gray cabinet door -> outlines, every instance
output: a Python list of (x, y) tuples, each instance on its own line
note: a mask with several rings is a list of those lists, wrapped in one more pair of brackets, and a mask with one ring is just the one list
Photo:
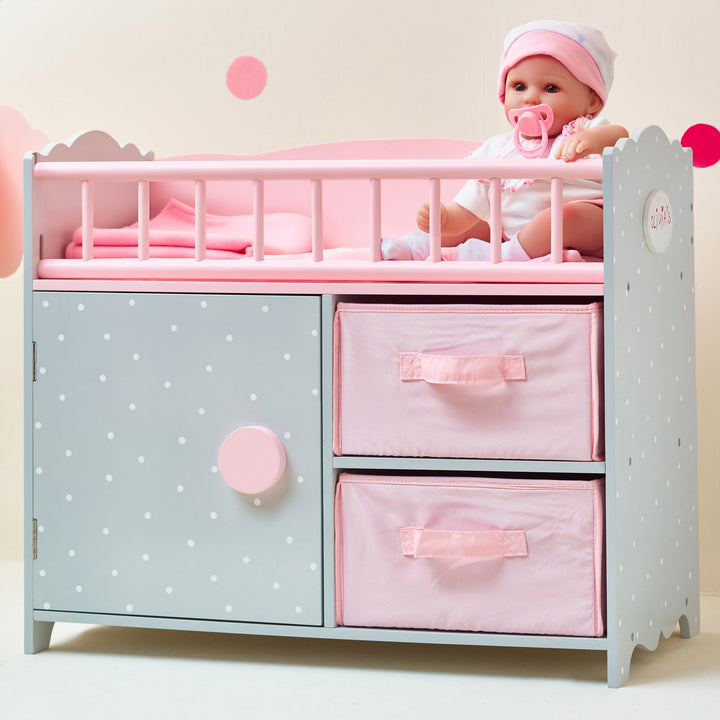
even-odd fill
[[(51, 292), (34, 293), (34, 336), (36, 344), (36, 381), (34, 385), (34, 517), (37, 523), (37, 558), (34, 569), (34, 605), (37, 609), (270, 623), (320, 625), (322, 621), (320, 302), (319, 297)], [(258, 494), (241, 494), (224, 482), (217, 457), (224, 440), (237, 428), (262, 425), (278, 437), (286, 453), (286, 467), (277, 484)]]

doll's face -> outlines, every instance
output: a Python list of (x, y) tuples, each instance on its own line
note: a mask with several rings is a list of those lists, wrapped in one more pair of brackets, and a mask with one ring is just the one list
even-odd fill
[(548, 104), (553, 109), (554, 121), (549, 132), (549, 137), (555, 137), (560, 133), (565, 125), (582, 115), (592, 115), (601, 109), (602, 102), (596, 93), (574, 77), (564, 65), (552, 57), (541, 55), (524, 59), (508, 72), (506, 79), (504, 109), (507, 118), (510, 110), (542, 104)]

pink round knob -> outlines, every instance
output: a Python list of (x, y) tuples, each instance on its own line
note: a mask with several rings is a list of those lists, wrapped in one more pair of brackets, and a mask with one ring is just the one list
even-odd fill
[(281, 478), (286, 466), (286, 453), (281, 441), (270, 429), (260, 426), (247, 426), (236, 429), (223, 441), (218, 454), (219, 471), (225, 482), (236, 491), (246, 494), (257, 494), (270, 488)]

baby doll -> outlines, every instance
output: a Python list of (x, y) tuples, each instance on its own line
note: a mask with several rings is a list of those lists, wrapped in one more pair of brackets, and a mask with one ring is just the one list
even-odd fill
[[(498, 95), (510, 124), (517, 124), (514, 131), (488, 139), (471, 157), (481, 159), (540, 157), (571, 161), (600, 153), (628, 134), (624, 128), (610, 124), (598, 114), (604, 105), (613, 79), (614, 52), (608, 46), (601, 32), (587, 26), (556, 21), (537, 21), (515, 28), (507, 35), (499, 73)], [(502, 180), (503, 260), (526, 260), (550, 253), (550, 184), (548, 180)], [(450, 249), (442, 254), (452, 259), (490, 260), (488, 181), (471, 180), (465, 184), (451, 204), (440, 206), (442, 245)], [(589, 256), (601, 256), (603, 244), (602, 187), (597, 181), (567, 180), (563, 183), (563, 246)], [(418, 212), (417, 223), (421, 231), (396, 239), (382, 239), (383, 259), (395, 260), (426, 259), (429, 254), (429, 206), (427, 202)]]

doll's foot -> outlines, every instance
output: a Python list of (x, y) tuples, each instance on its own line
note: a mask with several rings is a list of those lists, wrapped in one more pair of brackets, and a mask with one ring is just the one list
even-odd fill
[(381, 252), (383, 260), (425, 260), (429, 255), (429, 236), (425, 233), (417, 231), (400, 238), (383, 238), (381, 242)]
[[(490, 261), (491, 257), (491, 248), (490, 243), (479, 239), (468, 239), (457, 248), (457, 260)], [(509, 261), (513, 262), (526, 261), (530, 259), (516, 238), (501, 244), (501, 257), (502, 261)]]

